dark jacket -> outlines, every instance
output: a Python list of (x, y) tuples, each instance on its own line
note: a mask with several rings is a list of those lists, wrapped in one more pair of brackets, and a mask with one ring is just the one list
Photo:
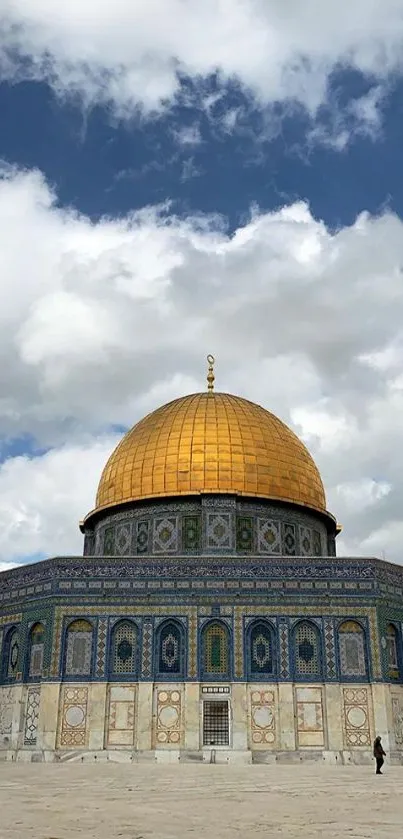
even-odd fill
[(373, 754), (375, 758), (380, 758), (386, 755), (385, 751), (383, 749), (380, 738), (378, 737), (377, 737), (374, 742), (373, 750)]

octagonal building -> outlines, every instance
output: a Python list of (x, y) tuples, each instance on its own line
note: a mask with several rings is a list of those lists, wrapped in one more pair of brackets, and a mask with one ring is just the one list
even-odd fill
[(94, 508), (80, 524), (85, 544), (83, 557), (58, 557), (0, 574), (0, 760), (179, 760), (265, 762), (319, 759), (334, 762), (370, 762), (374, 736), (380, 734), (392, 762), (400, 762), (403, 755), (403, 693), (402, 682), (403, 568), (372, 558), (336, 557), (337, 520), (326, 509), (325, 492), (319, 472), (304, 444), (274, 415), (241, 397), (213, 392), (214, 375), (210, 366), (208, 391), (179, 398), (148, 415), (125, 435), (103, 469)]

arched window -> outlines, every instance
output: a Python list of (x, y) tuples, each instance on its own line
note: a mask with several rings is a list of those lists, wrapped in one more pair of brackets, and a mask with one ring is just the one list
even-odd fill
[(321, 661), (320, 636), (318, 628), (310, 622), (305, 621), (298, 624), (294, 633), (294, 649), (295, 671), (296, 676), (312, 678), (321, 675)]
[(391, 622), (387, 627), (386, 634), (387, 650), (388, 672), (389, 677), (395, 679), (399, 677), (398, 645), (398, 636), (396, 628)]
[(216, 677), (229, 678), (229, 664), (230, 660), (229, 651), (229, 634), (226, 626), (218, 622), (214, 622), (207, 625), (203, 631), (202, 641), (203, 671), (205, 676), (210, 677)]
[(256, 621), (251, 625), (248, 636), (249, 644), (249, 675), (253, 678), (265, 678), (274, 674), (274, 636), (273, 631), (269, 624), (264, 621)]
[(65, 667), (65, 675), (74, 677), (91, 676), (92, 654), (92, 645), (93, 629), (91, 624), (85, 620), (80, 619), (72, 622), (67, 629)]
[(111, 655), (110, 670), (112, 675), (117, 676), (129, 675), (135, 676), (137, 672), (138, 650), (138, 631), (136, 625), (130, 621), (119, 621), (113, 629), (112, 634)]
[(45, 627), (40, 623), (36, 623), (31, 629), (29, 636), (28, 655), (28, 677), (33, 679), (37, 678), (41, 678), (43, 669), (44, 647), (44, 639)]
[(360, 624), (353, 620), (349, 620), (342, 623), (339, 628), (339, 639), (340, 671), (341, 677), (365, 677), (367, 672), (365, 650), (365, 638), (363, 629)]
[(3, 678), (6, 680), (11, 680), (15, 679), (18, 671), (19, 665), (20, 651), (19, 632), (18, 628), (15, 627), (10, 630), (5, 639), (3, 659)]
[(183, 675), (184, 667), (184, 652), (183, 633), (181, 627), (174, 621), (166, 621), (160, 627), (157, 634), (157, 652), (158, 670), (159, 674), (166, 676), (171, 674), (178, 676)]

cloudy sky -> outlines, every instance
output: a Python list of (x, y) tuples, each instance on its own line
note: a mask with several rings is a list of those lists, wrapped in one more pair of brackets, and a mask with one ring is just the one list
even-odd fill
[(403, 563), (403, 141), (403, 0), (304, 0), (68, 0), (1, 0), (0, 19), (0, 569), (52, 555), (82, 553), (78, 522), (92, 507), (101, 468), (125, 429), (162, 402), (205, 387), (205, 355), (216, 354), (216, 388), (242, 394), (275, 412), (301, 436), (317, 460), (327, 491), (328, 507), (345, 527), (338, 543), (339, 554), (377, 555)]

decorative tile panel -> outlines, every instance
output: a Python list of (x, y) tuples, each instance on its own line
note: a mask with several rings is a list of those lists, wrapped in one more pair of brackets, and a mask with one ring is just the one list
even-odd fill
[(142, 650), (142, 675), (143, 679), (152, 679), (152, 654), (153, 632), (152, 621), (149, 619), (145, 619), (143, 625)]
[(253, 520), (251, 517), (237, 516), (236, 521), (236, 551), (247, 553), (253, 551)]
[(250, 736), (252, 749), (270, 749), (276, 747), (276, 695), (274, 687), (273, 689), (253, 689), (250, 694)]
[(192, 516), (184, 516), (182, 522), (182, 533), (183, 549), (192, 551), (201, 549), (201, 517), (196, 515)]
[(148, 553), (149, 549), (149, 521), (138, 521), (136, 527), (136, 539), (135, 550), (132, 552), (135, 554), (143, 554)]
[(296, 706), (298, 747), (303, 748), (325, 747), (325, 740), (323, 714), (323, 699), (322, 688), (318, 687), (305, 687), (301, 688), (297, 687), (295, 690)]
[(233, 538), (231, 528), (231, 515), (226, 513), (207, 513), (207, 544), (209, 548), (232, 548)]
[(156, 688), (156, 713), (155, 736), (155, 748), (172, 747), (179, 748), (182, 743), (183, 735), (182, 712), (182, 699), (181, 692), (177, 689), (172, 690), (160, 689)]
[(287, 523), (282, 523), (282, 548), (284, 555), (296, 555), (296, 540), (295, 525)]
[(40, 698), (41, 690), (39, 686), (38, 686), (28, 688), (26, 704), (24, 730), (24, 745), (29, 746), (35, 746), (37, 741), (37, 736), (39, 716), (40, 706)]
[(346, 747), (350, 748), (365, 747), (371, 747), (370, 720), (368, 694), (368, 688), (363, 687), (361, 688), (343, 688), (344, 738)]
[(283, 679), (289, 678), (290, 673), (289, 670), (289, 632), (287, 623), (284, 620), (279, 622), (279, 636), (280, 658), (280, 674)]
[(96, 674), (98, 678), (102, 678), (105, 674), (107, 641), (108, 619), (105, 617), (100, 617), (98, 621), (97, 647), (96, 662)]
[(136, 689), (136, 685), (112, 685), (109, 690), (107, 724), (106, 744), (107, 748), (133, 748), (135, 743), (135, 721)]
[(335, 637), (333, 619), (331, 618), (324, 618), (324, 645), (326, 669), (327, 678), (331, 680), (337, 678), (336, 662)]
[(62, 692), (59, 734), (59, 747), (74, 748), (87, 745), (87, 723), (88, 701), (88, 686), (63, 686)]
[(116, 529), (115, 545), (116, 551), (116, 555), (121, 556), (130, 555), (130, 540), (131, 532), (129, 524), (120, 524)]
[(177, 552), (178, 550), (178, 517), (167, 517), (165, 518), (157, 518), (154, 520), (153, 541), (153, 552), (157, 553), (166, 552), (164, 553)]
[(258, 552), (266, 554), (280, 554), (281, 550), (281, 544), (280, 523), (276, 521), (269, 521), (264, 518), (258, 518)]
[(317, 557), (323, 556), (322, 555), (322, 544), (321, 535), (319, 531), (315, 530), (312, 531), (313, 554), (313, 555)]
[(300, 526), (299, 530), (300, 552), (300, 556), (312, 556), (312, 533), (311, 529), (306, 527)]
[(104, 533), (104, 556), (112, 556), (116, 555), (115, 538), (115, 527), (106, 527)]
[(0, 744), (7, 744), (11, 738), (14, 703), (14, 687), (0, 687)]
[(392, 709), (393, 727), (396, 749), (403, 750), (403, 690), (398, 694), (392, 695)]

